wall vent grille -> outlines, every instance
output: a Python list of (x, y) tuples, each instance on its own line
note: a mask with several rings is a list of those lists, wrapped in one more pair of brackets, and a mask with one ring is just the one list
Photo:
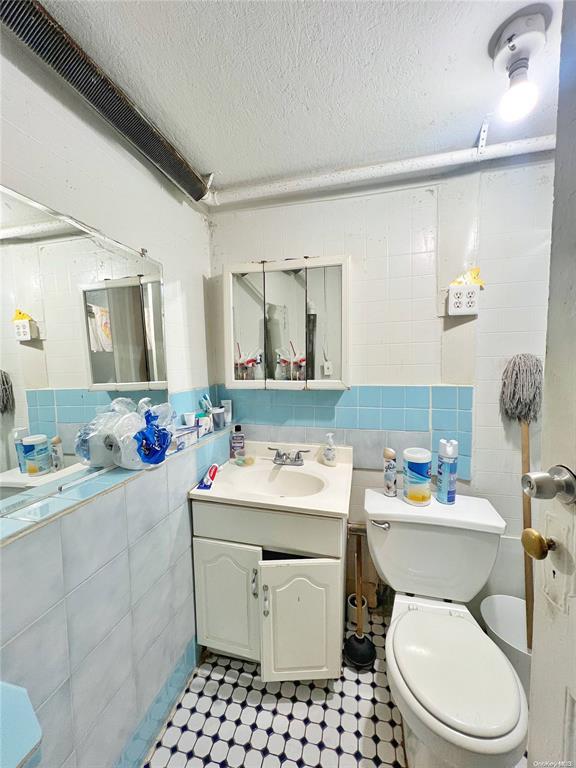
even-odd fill
[(151, 162), (184, 192), (195, 200), (203, 198), (208, 190), (208, 183), (189, 166), (187, 162), (151, 122), (140, 111), (123, 92), (90, 58), (45, 9), (37, 0), (0, 0), (0, 21), (9, 29), (31, 50), (64, 79), (103, 117)]

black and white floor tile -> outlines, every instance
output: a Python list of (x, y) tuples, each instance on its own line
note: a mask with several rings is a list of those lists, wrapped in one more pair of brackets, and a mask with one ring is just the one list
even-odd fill
[[(327, 681), (263, 683), (259, 675), (259, 665), (212, 654), (199, 666), (161, 733), (158, 741), (144, 763), (144, 768), (314, 768), (375, 768), (379, 766), (405, 767), (400, 713), (392, 702), (386, 674), (384, 642), (388, 620), (373, 615), (367, 632), (376, 646), (377, 656), (373, 670), (361, 671), (345, 665), (340, 679)], [(347, 636), (354, 627), (347, 626)]]

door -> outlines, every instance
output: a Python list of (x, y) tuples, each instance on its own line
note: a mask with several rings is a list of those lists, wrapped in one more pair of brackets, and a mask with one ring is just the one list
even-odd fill
[(261, 675), (264, 681), (277, 681), (335, 678), (340, 675), (341, 660), (342, 620), (341, 565), (338, 561), (326, 559), (280, 560), (262, 561), (260, 565), (262, 640)]
[(194, 538), (194, 558), (195, 590), (197, 613), (197, 639), (199, 643), (217, 651), (256, 660), (260, 660), (260, 619), (258, 597), (258, 569), (263, 551), (258, 547), (198, 538)]
[[(565, 504), (555, 499), (538, 503), (535, 526), (544, 536), (554, 539), (556, 547), (546, 558), (534, 563), (535, 583), (535, 603), (530, 708), (529, 745), (529, 765), (576, 765), (576, 503)], [(564, 3), (563, 35), (561, 62), (550, 280), (542, 436), (543, 470), (560, 463), (576, 471), (576, 258), (575, 254), (576, 230), (574, 203), (576, 196), (576, 103), (573, 75), (573, 54), (576, 44), (576, 3)]]

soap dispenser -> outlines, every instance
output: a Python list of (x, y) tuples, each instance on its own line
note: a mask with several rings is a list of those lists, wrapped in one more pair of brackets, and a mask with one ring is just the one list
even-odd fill
[(327, 466), (332, 467), (336, 467), (336, 449), (334, 443), (334, 433), (327, 433), (326, 437), (327, 439), (326, 445), (324, 446), (323, 453), (323, 463)]

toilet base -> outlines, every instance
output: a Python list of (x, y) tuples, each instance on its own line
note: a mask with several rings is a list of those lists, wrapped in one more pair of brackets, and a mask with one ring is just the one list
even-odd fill
[(452, 768), (450, 765), (429, 750), (423, 742), (419, 740), (405, 720), (403, 721), (404, 740), (404, 747), (408, 768)]
[[(403, 726), (404, 738), (404, 747), (406, 758), (408, 768), (462, 768), (462, 766), (455, 766), (441, 758), (418, 739), (404, 720)], [(523, 756), (516, 765), (516, 768), (527, 768), (527, 761)], [(466, 768), (473, 768), (474, 764), (473, 756), (470, 763), (466, 763)]]

